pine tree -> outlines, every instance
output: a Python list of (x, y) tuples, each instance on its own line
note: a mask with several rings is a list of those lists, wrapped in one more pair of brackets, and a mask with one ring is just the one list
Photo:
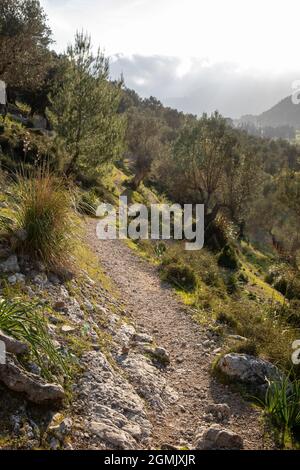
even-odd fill
[(91, 38), (82, 32), (75, 35), (75, 44), (68, 47), (64, 64), (63, 80), (54, 91), (50, 98), (51, 106), (47, 113), (51, 123), (58, 136), (63, 140), (70, 158), (66, 170), (67, 175), (76, 171), (94, 168), (101, 164), (118, 159), (123, 148), (124, 128), (124, 118), (118, 113), (118, 109), (121, 97), (121, 82), (113, 83), (109, 80), (109, 64), (107, 58), (98, 50), (96, 57), (92, 51)]

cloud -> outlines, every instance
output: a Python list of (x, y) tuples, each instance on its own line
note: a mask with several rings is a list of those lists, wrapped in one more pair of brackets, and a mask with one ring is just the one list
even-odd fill
[(242, 69), (238, 65), (228, 62), (210, 63), (207, 59), (189, 58), (182, 60), (176, 57), (157, 55), (150, 56), (136, 55), (129, 56), (118, 54), (111, 57), (111, 74), (113, 78), (124, 75), (126, 86), (135, 89), (141, 96), (146, 97), (152, 95), (158, 98), (165, 104), (186, 112), (190, 112), (194, 114), (210, 113), (217, 109), (225, 116), (238, 117), (244, 114), (259, 114), (275, 104), (280, 100), (291, 93), (291, 84), (299, 74), (290, 72), (268, 76), (266, 73), (258, 72), (253, 69)]

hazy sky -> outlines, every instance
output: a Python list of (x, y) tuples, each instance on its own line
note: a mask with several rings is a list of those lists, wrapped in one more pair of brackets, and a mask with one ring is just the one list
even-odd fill
[(77, 28), (90, 31), (94, 44), (101, 47), (111, 58), (112, 76), (124, 73), (126, 84), (144, 96), (155, 95), (165, 103), (193, 113), (209, 112), (217, 109), (224, 114), (233, 117), (248, 113), (259, 113), (291, 93), (291, 82), (300, 78), (300, 34), (299, 30), (300, 0), (109, 0), (40, 0), (49, 17), (56, 42), (55, 48), (61, 52), (72, 39)]

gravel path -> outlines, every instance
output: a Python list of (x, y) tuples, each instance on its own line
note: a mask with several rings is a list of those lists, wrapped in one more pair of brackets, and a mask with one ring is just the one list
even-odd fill
[(264, 439), (260, 413), (244, 401), (239, 394), (232, 392), (228, 386), (218, 383), (210, 374), (211, 364), (216, 354), (214, 351), (218, 346), (217, 342), (207, 345), (207, 341), (212, 339), (208, 331), (194, 322), (187, 310), (170, 288), (161, 283), (156, 268), (141, 258), (123, 242), (118, 240), (98, 241), (95, 233), (96, 221), (91, 220), (87, 222), (87, 241), (98, 257), (107, 275), (111, 278), (118, 289), (133, 323), (139, 329), (153, 336), (157, 344), (170, 352), (171, 364), (162, 371), (171, 387), (178, 392), (180, 399), (162, 414), (149, 410), (150, 418), (154, 427), (151, 448), (158, 448), (164, 444), (179, 446), (192, 441), (198, 428), (202, 426), (208, 427), (212, 423), (207, 421), (206, 407), (214, 403), (227, 403), (231, 411), (229, 422), (221, 424), (243, 437), (245, 449), (260, 449), (269, 447)]

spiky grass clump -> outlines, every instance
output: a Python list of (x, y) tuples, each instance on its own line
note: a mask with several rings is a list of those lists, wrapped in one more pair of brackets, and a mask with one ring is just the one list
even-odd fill
[(271, 381), (268, 383), (268, 387), (263, 405), (266, 413), (280, 432), (282, 441), (284, 443), (286, 439), (290, 437), (292, 432), (300, 429), (300, 381), (296, 379), (291, 382), (287, 376), (278, 381)]
[(29, 255), (31, 259), (42, 261), (49, 268), (65, 267), (69, 265), (75, 242), (78, 235), (77, 227), (72, 206), (72, 198), (70, 192), (65, 188), (63, 180), (44, 170), (38, 170), (28, 177), (19, 175), (13, 189), (14, 198), (11, 210), (11, 223), (1, 221), (5, 230), (13, 236), (16, 251)]
[(11, 301), (0, 299), (0, 330), (14, 338), (21, 341), (25, 341), (30, 347), (31, 353), (34, 359), (41, 368), (43, 375), (50, 380), (52, 376), (51, 370), (66, 374), (68, 371), (65, 359), (57, 350), (52, 341), (49, 335), (46, 321), (36, 305), (32, 305), (17, 301)]

